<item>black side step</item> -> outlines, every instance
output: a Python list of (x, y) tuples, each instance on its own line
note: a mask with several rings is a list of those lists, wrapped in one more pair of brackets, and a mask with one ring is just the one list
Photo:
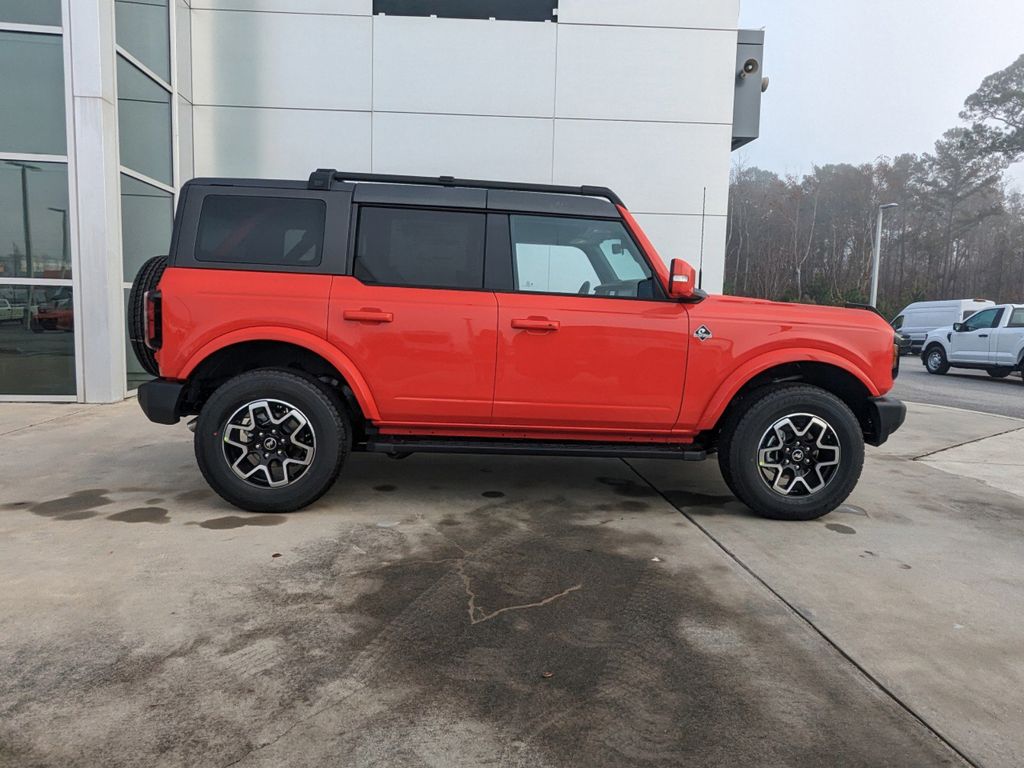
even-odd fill
[(684, 445), (575, 442), (551, 442), (487, 439), (407, 438), (389, 438), (374, 436), (368, 438), (363, 450), (397, 456), (403, 456), (414, 453), (485, 454), (606, 458), (669, 459), (688, 461), (701, 461), (707, 458), (707, 452), (703, 447), (693, 444)]

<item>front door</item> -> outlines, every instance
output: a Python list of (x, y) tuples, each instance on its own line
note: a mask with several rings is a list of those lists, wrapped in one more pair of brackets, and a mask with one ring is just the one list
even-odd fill
[(496, 298), (492, 292), (483, 290), (486, 215), (482, 213), (363, 206), (360, 210), (352, 276), (333, 279), (328, 330), (329, 340), (353, 360), (367, 381), (386, 425), (484, 424), (489, 421), (493, 394), (495, 362)]
[(992, 363), (990, 351), (993, 330), (999, 323), (1003, 309), (992, 308), (984, 310), (973, 315), (963, 322), (961, 332), (954, 331), (950, 340), (950, 362), (983, 365)]
[(667, 300), (639, 249), (619, 221), (511, 215), (510, 219), (514, 290), (498, 294), (498, 354), (493, 417), (495, 424), (571, 431), (585, 437), (586, 431), (619, 433), (668, 431), (677, 419), (683, 391), (688, 337), (687, 313), (683, 304)]

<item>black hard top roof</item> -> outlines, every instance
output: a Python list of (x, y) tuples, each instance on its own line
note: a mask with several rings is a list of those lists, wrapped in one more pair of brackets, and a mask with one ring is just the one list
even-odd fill
[(343, 173), (330, 169), (321, 169), (312, 173), (308, 181), (211, 178), (194, 178), (188, 185), (252, 187), (287, 189), (306, 189), (314, 191), (344, 190), (352, 192), (354, 202), (366, 204), (383, 204), (462, 208), (609, 218), (621, 218), (617, 206), (624, 206), (622, 200), (609, 188), (585, 186), (580, 187), (459, 179), (451, 177), (425, 177), (376, 174)]

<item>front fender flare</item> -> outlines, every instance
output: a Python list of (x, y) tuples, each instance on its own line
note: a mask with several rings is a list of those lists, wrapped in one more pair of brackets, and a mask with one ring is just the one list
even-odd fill
[(713, 429), (729, 405), (745, 384), (758, 375), (772, 368), (787, 364), (812, 362), (830, 365), (849, 373), (863, 384), (872, 397), (878, 397), (882, 394), (862, 368), (840, 355), (820, 349), (794, 349), (793, 348), (766, 353), (746, 362), (732, 372), (706, 407), (698, 423), (698, 431)]
[(187, 379), (202, 361), (218, 351), (237, 344), (258, 341), (275, 341), (302, 347), (323, 358), (338, 370), (350, 387), (365, 417), (369, 420), (380, 420), (380, 414), (368, 384), (352, 360), (322, 338), (301, 330), (277, 327), (249, 327), (227, 333), (208, 343), (191, 356), (179, 374), (181, 379)]

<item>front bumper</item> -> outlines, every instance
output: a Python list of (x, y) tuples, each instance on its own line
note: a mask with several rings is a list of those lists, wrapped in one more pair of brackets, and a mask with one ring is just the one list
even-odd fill
[(885, 443), (891, 435), (903, 425), (906, 417), (906, 407), (904, 403), (895, 399), (884, 397), (869, 399), (867, 405), (868, 424), (865, 430), (865, 442), (874, 446), (879, 446)]
[(138, 400), (141, 408), (149, 420), (161, 424), (177, 424), (180, 420), (181, 414), (180, 409), (184, 387), (183, 383), (162, 379), (156, 379), (140, 385), (138, 389)]

